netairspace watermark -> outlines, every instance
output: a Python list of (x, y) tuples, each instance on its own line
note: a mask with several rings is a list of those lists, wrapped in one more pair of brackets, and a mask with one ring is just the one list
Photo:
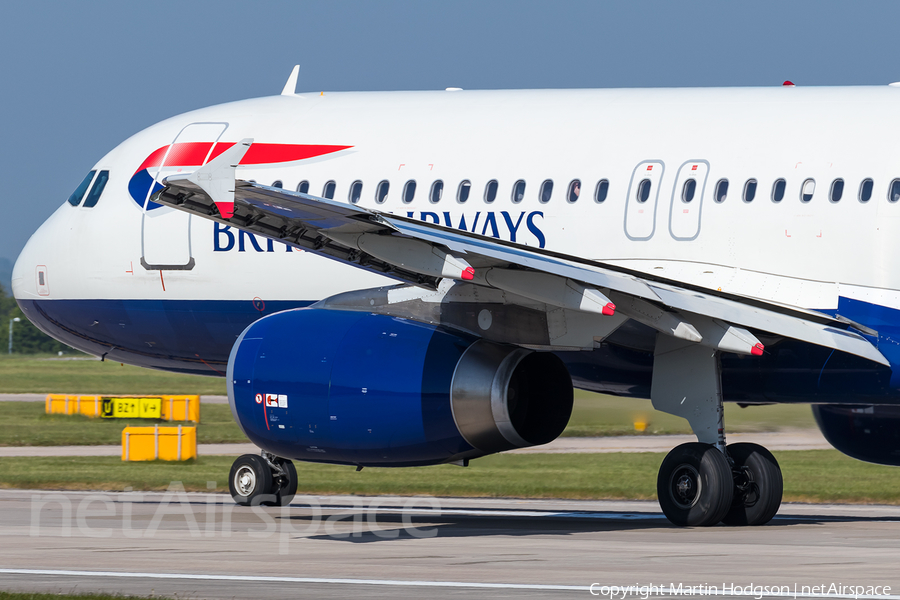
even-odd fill
[[(208, 482), (209, 494), (188, 494), (180, 481), (173, 481), (163, 495), (138, 492), (126, 488), (125, 493), (97, 493), (70, 495), (63, 492), (52, 492), (31, 495), (30, 536), (110, 538), (119, 535), (132, 539), (154, 538), (160, 531), (188, 532), (192, 538), (228, 538), (243, 533), (254, 539), (278, 539), (279, 554), (288, 554), (291, 541), (313, 536), (344, 539), (372, 536), (379, 539), (414, 538), (429, 538), (437, 535), (437, 528), (418, 526), (413, 523), (413, 515), (426, 522), (441, 516), (441, 505), (436, 497), (387, 498), (343, 498), (340, 506), (322, 505), (317, 497), (296, 495), (289, 506), (264, 506), (259, 503), (274, 500), (274, 496), (262, 496), (252, 507), (239, 506), (223, 495), (214, 493), (216, 482)], [(145, 503), (157, 504), (151, 515), (145, 511), (136, 516), (134, 507)], [(378, 523), (378, 515), (394, 515), (389, 526)], [(255, 522), (247, 523), (247, 512), (256, 515)], [(233, 521), (236, 512), (241, 523)]]
[(740, 596), (761, 600), (768, 597), (801, 598), (866, 599), (884, 597), (892, 597), (892, 587), (884, 585), (846, 585), (842, 583), (829, 582), (809, 585), (795, 583), (791, 585), (771, 585), (722, 583), (721, 587), (709, 584), (687, 585), (682, 583), (656, 584), (611, 585), (591, 584), (589, 591), (594, 596), (600, 596), (615, 600), (645, 600), (657, 596)]

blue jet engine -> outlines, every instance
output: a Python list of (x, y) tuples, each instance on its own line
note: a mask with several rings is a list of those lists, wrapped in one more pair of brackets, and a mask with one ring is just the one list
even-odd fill
[(546, 444), (559, 436), (569, 421), (573, 403), (573, 386), (568, 370), (557, 355), (493, 343), (464, 333), (391, 316), (316, 308), (305, 308), (277, 313), (254, 322), (240, 335), (231, 352), (227, 370), (229, 398), (234, 417), (252, 443), (277, 456), (299, 460), (367, 466), (410, 466), (455, 462), (510, 449)]

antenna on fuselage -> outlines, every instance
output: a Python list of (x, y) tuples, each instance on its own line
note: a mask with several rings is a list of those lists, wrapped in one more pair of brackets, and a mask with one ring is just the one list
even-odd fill
[(296, 88), (300, 69), (300, 65), (295, 65), (280, 95), (294, 95), (296, 92)]

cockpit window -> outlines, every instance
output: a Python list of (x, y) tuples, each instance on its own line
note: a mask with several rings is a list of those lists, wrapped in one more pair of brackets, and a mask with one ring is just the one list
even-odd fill
[(70, 196), (67, 202), (73, 206), (78, 206), (82, 200), (96, 172), (97, 171), (90, 171), (84, 179)]
[(109, 177), (109, 171), (105, 170), (99, 172), (95, 181), (85, 201), (83, 206), (87, 208), (94, 207), (97, 203), (104, 189)]

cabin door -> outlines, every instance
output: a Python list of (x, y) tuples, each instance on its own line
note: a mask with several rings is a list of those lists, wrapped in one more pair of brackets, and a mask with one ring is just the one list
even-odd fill
[[(144, 205), (142, 221), (142, 266), (148, 270), (191, 270), (194, 265), (191, 246), (191, 216), (187, 213), (151, 202), (149, 193)], [(183, 128), (170, 145), (156, 170), (151, 191), (159, 188), (167, 176), (177, 173), (192, 172), (208, 161), (213, 149), (227, 127), (228, 123), (192, 123)]]

